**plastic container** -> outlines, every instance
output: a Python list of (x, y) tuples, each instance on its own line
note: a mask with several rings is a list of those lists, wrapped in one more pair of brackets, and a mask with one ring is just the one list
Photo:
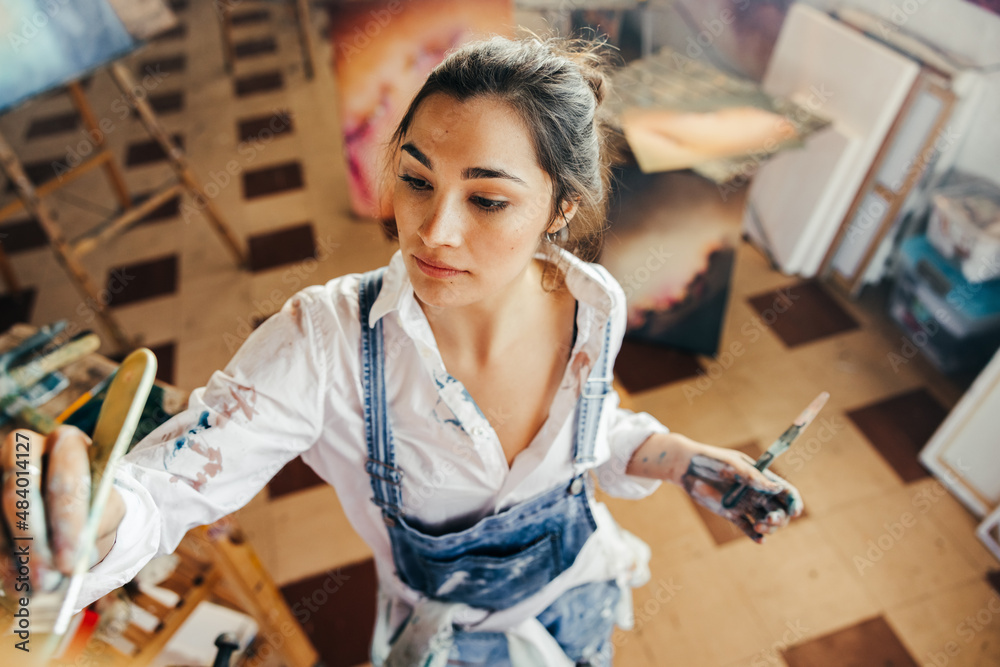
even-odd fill
[(1000, 280), (981, 283), (970, 283), (957, 268), (940, 255), (924, 236), (916, 236), (902, 243), (896, 282), (889, 303), (889, 314), (909, 336), (914, 345), (936, 366), (944, 373), (955, 373), (985, 364), (1000, 345)]
[(933, 205), (927, 232), (928, 240), (943, 256), (956, 262), (966, 280), (975, 284), (1000, 278), (1000, 186), (984, 179), (975, 178), (942, 188), (932, 196)]

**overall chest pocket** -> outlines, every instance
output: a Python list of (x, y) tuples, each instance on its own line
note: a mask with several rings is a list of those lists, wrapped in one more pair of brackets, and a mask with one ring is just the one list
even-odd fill
[(450, 558), (440, 559), (429, 556), (425, 557), (423, 567), (428, 587), (435, 598), (447, 601), (463, 602), (484, 609), (497, 610), (512, 606), (540, 590), (559, 573), (559, 537), (554, 534), (546, 534), (517, 552), (501, 556), (473, 552)]
[(538, 592), (557, 576), (570, 567), (584, 544), (596, 528), (589, 506), (587, 492), (580, 485), (570, 493), (560, 487), (495, 515), (487, 516), (466, 530), (438, 535), (427, 534), (400, 516), (387, 523), (397, 573), (405, 584), (431, 598), (448, 602), (458, 602), (493, 611), (508, 608)]

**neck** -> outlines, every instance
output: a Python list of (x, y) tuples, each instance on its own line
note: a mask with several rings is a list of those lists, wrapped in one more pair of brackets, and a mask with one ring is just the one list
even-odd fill
[(483, 366), (502, 360), (507, 349), (524, 335), (525, 314), (532, 311), (547, 296), (541, 287), (542, 261), (533, 258), (524, 271), (502, 290), (480, 301), (463, 306), (444, 308), (433, 307), (418, 301), (428, 320), (440, 349), (447, 349), (467, 363)]

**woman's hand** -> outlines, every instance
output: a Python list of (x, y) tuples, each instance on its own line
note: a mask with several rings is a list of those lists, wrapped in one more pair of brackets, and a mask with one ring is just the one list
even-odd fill
[[(767, 470), (761, 472), (754, 467), (754, 460), (738, 450), (717, 447), (697, 442), (680, 434), (670, 433), (651, 436), (635, 453), (627, 469), (629, 474), (669, 480), (681, 485), (696, 502), (735, 524), (743, 532), (757, 543), (762, 543), (765, 536), (788, 524), (791, 519), (800, 516), (805, 506), (798, 490), (787, 481)], [(731, 508), (723, 507), (723, 498), (735, 485), (746, 484), (746, 490), (739, 501)]]
[[(754, 467), (754, 460), (741, 451), (699, 444), (699, 450), (691, 456), (686, 472), (681, 477), (681, 484), (694, 500), (716, 514), (730, 521), (757, 543), (762, 543), (767, 535), (788, 524), (791, 519), (801, 515), (804, 505), (798, 490), (785, 480), (768, 470), (761, 472)], [(725, 508), (723, 498), (735, 485), (745, 485), (746, 489), (739, 501), (732, 508)]]
[[(20, 593), (50, 591), (59, 585), (62, 575), (70, 575), (80, 548), (87, 548), (79, 543), (90, 507), (91, 479), (87, 447), (92, 441), (81, 430), (70, 426), (61, 426), (47, 436), (24, 429), (15, 430), (5, 439), (0, 457), (2, 472), (2, 512), (3, 530), (0, 534), (0, 584), (6, 590)], [(97, 544), (90, 561), (91, 566), (103, 558), (114, 544), (117, 529), (126, 509), (120, 496), (113, 488), (99, 525)], [(30, 589), (25, 587), (30, 580)]]

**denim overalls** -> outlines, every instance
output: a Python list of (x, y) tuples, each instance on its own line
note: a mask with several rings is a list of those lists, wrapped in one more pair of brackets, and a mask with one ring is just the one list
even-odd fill
[[(365, 420), (368, 457), (366, 465), (373, 491), (373, 500), (382, 510), (398, 575), (405, 584), (433, 600), (489, 610), (505, 609), (536, 593), (571, 565), (597, 525), (591, 510), (592, 483), (587, 469), (594, 464), (593, 452), (603, 399), (610, 389), (608, 357), (610, 321), (605, 329), (602, 351), (591, 372), (578, 403), (574, 451), (575, 475), (571, 481), (494, 515), (487, 516), (468, 529), (442, 535), (426, 534), (404, 517), (400, 487), (404, 472), (396, 467), (393, 441), (385, 399), (382, 321), (369, 328), (369, 313), (381, 287), (384, 267), (362, 275), (359, 298), (362, 329), (361, 346)], [(537, 617), (571, 659), (581, 665), (610, 665), (613, 618), (609, 611), (617, 602), (620, 592), (615, 581), (588, 583), (569, 590)], [(467, 632), (457, 629), (447, 664), (509, 666), (508, 641), (504, 633)]]

